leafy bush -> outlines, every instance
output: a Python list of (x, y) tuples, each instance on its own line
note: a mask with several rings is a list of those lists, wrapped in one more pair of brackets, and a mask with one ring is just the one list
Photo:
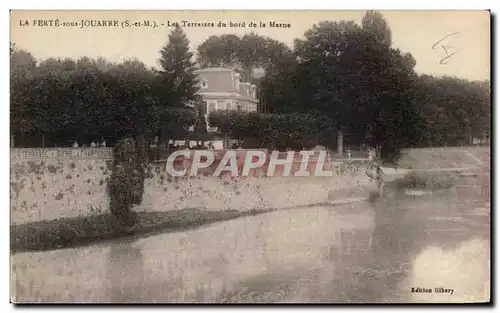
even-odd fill
[(209, 114), (209, 125), (213, 127), (218, 127), (219, 132), (237, 139), (252, 143), (252, 148), (265, 148), (269, 149), (290, 148), (296, 150), (311, 148), (318, 144), (320, 136), (320, 130), (322, 127), (321, 120), (313, 117), (312, 115), (295, 113), (291, 114), (267, 114), (256, 112), (226, 111), (218, 111)]
[(396, 186), (399, 188), (427, 189), (448, 189), (455, 185), (457, 178), (455, 174), (447, 172), (411, 172), (404, 177), (395, 181)]
[[(137, 203), (142, 197), (144, 175), (140, 175), (140, 166), (137, 149), (133, 139), (127, 138), (117, 142), (114, 148), (114, 152), (115, 158), (112, 171), (111, 178), (109, 182), (108, 189), (110, 200), (110, 211), (120, 224), (130, 226), (135, 224), (136, 220), (136, 214), (131, 211), (133, 205)], [(142, 188), (139, 187), (142, 178)]]

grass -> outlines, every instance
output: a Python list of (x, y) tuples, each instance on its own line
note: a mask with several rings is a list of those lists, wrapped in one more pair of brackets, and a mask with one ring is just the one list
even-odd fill
[(420, 189), (427, 190), (448, 189), (455, 185), (457, 178), (456, 174), (449, 172), (411, 172), (402, 178), (396, 179), (393, 183), (397, 188), (402, 189)]
[(184, 209), (179, 211), (161, 212), (138, 212), (138, 224), (132, 229), (126, 230), (118, 228), (115, 220), (110, 214), (103, 214), (86, 217), (68, 218), (10, 226), (10, 239), (11, 253), (31, 251), (42, 251), (80, 246), (126, 237), (148, 235), (164, 232), (180, 231), (190, 229), (214, 222), (228, 220), (244, 216), (255, 215), (272, 211), (273, 210), (253, 210), (242, 212), (236, 210), (214, 211), (208, 211), (196, 209)]

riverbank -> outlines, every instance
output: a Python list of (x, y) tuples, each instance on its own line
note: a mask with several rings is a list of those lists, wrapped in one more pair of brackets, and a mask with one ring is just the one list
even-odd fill
[(343, 197), (336, 199), (329, 199), (324, 203), (318, 203), (287, 208), (254, 209), (246, 211), (231, 210), (209, 211), (198, 209), (182, 209), (177, 211), (157, 212), (138, 212), (138, 223), (132, 228), (118, 230), (114, 218), (108, 214), (104, 214), (85, 217), (69, 218), (15, 225), (10, 226), (10, 245), (11, 253), (41, 251), (70, 248), (100, 243), (123, 238), (134, 238), (150, 236), (163, 233), (178, 232), (189, 230), (219, 222), (231, 220), (248, 216), (253, 216), (276, 211), (305, 208), (319, 205), (336, 206), (368, 201), (369, 197), (365, 196), (361, 197), (356, 192), (349, 197)]
[(243, 212), (235, 210), (209, 211), (194, 209), (183, 209), (178, 211), (158, 212), (138, 212), (138, 223), (132, 229), (118, 230), (112, 215), (106, 214), (85, 217), (65, 218), (10, 226), (10, 241), (11, 253), (31, 251), (40, 251), (69, 248), (102, 242), (121, 238), (150, 235), (160, 233), (180, 231), (191, 229), (216, 222), (275, 211), (271, 209), (265, 210), (251, 210)]

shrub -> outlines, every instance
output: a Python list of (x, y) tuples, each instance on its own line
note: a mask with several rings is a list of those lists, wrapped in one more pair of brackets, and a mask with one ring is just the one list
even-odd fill
[(267, 114), (255, 112), (244, 112), (243, 111), (217, 111), (209, 115), (209, 126), (216, 127), (223, 134), (245, 142), (245, 147), (274, 149), (285, 148), (291, 148), (296, 150), (313, 148), (318, 142), (320, 130), (323, 126), (321, 120), (307, 114)]
[(453, 173), (445, 172), (411, 172), (404, 177), (395, 181), (396, 186), (399, 188), (429, 189), (448, 189), (452, 187), (456, 182), (457, 178)]
[(130, 226), (134, 225), (136, 221), (136, 214), (131, 209), (137, 197), (136, 192), (137, 178), (133, 176), (136, 175), (137, 157), (137, 152), (135, 143), (133, 139), (127, 138), (117, 142), (114, 148), (115, 159), (112, 168), (111, 178), (108, 185), (108, 189), (110, 200), (110, 210), (120, 224)]
[(49, 172), (49, 173), (54, 174), (57, 172), (57, 171), (56, 167), (50, 164), (47, 166), (47, 168)]

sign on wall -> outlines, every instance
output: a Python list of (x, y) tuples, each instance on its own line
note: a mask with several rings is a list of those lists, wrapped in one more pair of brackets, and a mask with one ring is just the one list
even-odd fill
[(113, 152), (112, 148), (24, 148), (12, 148), (11, 151), (11, 161), (32, 160), (55, 159), (113, 159)]

